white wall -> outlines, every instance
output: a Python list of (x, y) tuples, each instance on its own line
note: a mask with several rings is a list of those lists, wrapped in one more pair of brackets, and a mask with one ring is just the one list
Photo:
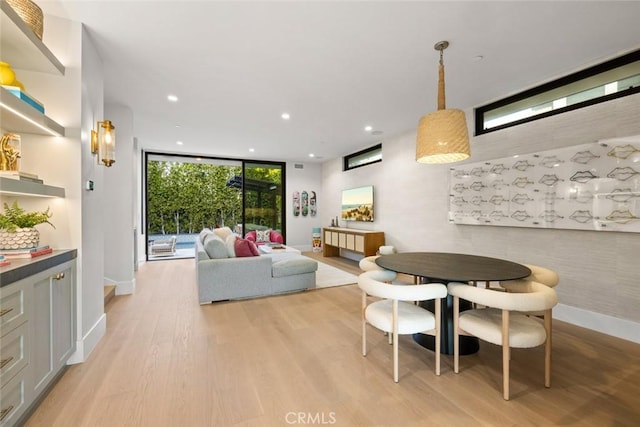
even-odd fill
[[(303, 251), (310, 251), (312, 247), (311, 235), (313, 227), (321, 227), (330, 223), (325, 220), (324, 216), (327, 211), (324, 205), (325, 197), (325, 192), (321, 191), (321, 178), (322, 168), (321, 164), (298, 162), (288, 162), (286, 166), (286, 193), (285, 197), (286, 217), (286, 230), (287, 244)], [(317, 213), (315, 217), (308, 215), (306, 217), (301, 214), (297, 217), (293, 215), (293, 204), (292, 197), (295, 190), (301, 194), (304, 190), (311, 195), (311, 190), (316, 192)], [(296, 164), (302, 165), (303, 169), (295, 168)]]
[(104, 282), (116, 285), (116, 294), (131, 294), (135, 288), (134, 265), (134, 200), (137, 188), (134, 175), (137, 168), (134, 144), (134, 118), (133, 113), (128, 107), (108, 104), (105, 107), (105, 118), (112, 121), (116, 129), (116, 144), (115, 163), (104, 171), (104, 208), (102, 227), (104, 231), (104, 254), (108, 254), (104, 259)]
[[(448, 165), (422, 165), (415, 162), (415, 131), (383, 141), (383, 162), (343, 173), (340, 158), (324, 163), (322, 171), (323, 212), (339, 212), (341, 189), (370, 184), (375, 186), (375, 220), (374, 224), (358, 223), (359, 228), (384, 231), (387, 244), (394, 245), (401, 251), (448, 251), (499, 257), (522, 263), (540, 264), (558, 271), (561, 281), (557, 289), (561, 303), (553, 312), (557, 318), (640, 342), (640, 269), (637, 264), (640, 251), (640, 236), (636, 233), (628, 233), (458, 225), (448, 223)], [(640, 95), (638, 94), (473, 138), (471, 162), (586, 143), (606, 138), (640, 134)], [(472, 125), (472, 115), (467, 112), (468, 122)]]
[[(78, 295), (79, 303), (78, 308), (81, 320), (81, 328), (78, 345), (78, 351), (73, 361), (80, 362), (85, 360), (106, 331), (106, 318), (104, 312), (103, 282), (104, 270), (104, 230), (103, 226), (105, 185), (104, 178), (104, 167), (97, 164), (97, 156), (91, 153), (91, 130), (96, 130), (97, 121), (104, 119), (104, 98), (103, 87), (104, 83), (103, 64), (89, 35), (83, 27), (82, 36), (82, 72), (81, 151), (82, 177), (74, 184), (79, 187), (82, 195), (82, 243), (79, 248), (79, 279), (80, 291)], [(89, 180), (94, 182), (94, 191), (89, 191), (84, 188)]]

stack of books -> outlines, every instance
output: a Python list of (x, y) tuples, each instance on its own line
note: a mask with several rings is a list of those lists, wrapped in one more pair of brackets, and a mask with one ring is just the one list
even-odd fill
[(11, 264), (9, 260), (5, 259), (4, 255), (0, 255), (0, 267), (9, 265)]
[(41, 246), (30, 248), (20, 249), (0, 250), (0, 255), (2, 255), (4, 260), (8, 261), (12, 259), (27, 258), (32, 258), (52, 253), (53, 249), (48, 245)]
[(38, 175), (22, 171), (0, 171), (0, 177), (24, 181), (34, 182), (36, 183), (43, 184), (43, 180), (38, 178)]
[(1, 86), (10, 93), (23, 101), (38, 111), (43, 114), (45, 113), (45, 109), (43, 104), (32, 96), (24, 91), (21, 87), (15, 86), (5, 85)]

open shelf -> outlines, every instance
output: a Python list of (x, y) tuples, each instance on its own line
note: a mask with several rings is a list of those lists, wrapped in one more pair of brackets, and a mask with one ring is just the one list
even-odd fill
[(5, 89), (0, 86), (0, 123), (2, 123), (2, 128), (12, 132), (59, 136), (65, 136), (65, 128), (37, 110)]
[(22, 69), (47, 73), (65, 75), (65, 67), (27, 25), (11, 7), (5, 0), (0, 0), (0, 7), (2, 11), (0, 15), (0, 51), (2, 55), (1, 61), (8, 62), (14, 69)]
[(42, 197), (56, 197), (65, 198), (65, 190), (64, 188), (33, 182), (13, 179), (4, 177), (0, 177), (0, 194), (6, 195)]

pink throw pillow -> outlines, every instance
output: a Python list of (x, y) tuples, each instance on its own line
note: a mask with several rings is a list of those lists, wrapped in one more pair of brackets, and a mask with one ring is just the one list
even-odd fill
[(270, 241), (274, 243), (284, 244), (283, 238), (283, 236), (278, 231), (272, 230), (270, 233)]
[(248, 240), (237, 238), (234, 244), (235, 253), (236, 257), (244, 257), (259, 256), (259, 252), (257, 248), (253, 242)]

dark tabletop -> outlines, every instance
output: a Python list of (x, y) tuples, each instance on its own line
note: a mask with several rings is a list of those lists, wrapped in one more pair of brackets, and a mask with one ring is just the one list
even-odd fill
[(452, 253), (424, 252), (410, 252), (379, 256), (375, 261), (378, 265), (386, 269), (401, 273), (449, 282), (454, 281), (466, 282), (471, 281), (499, 281), (519, 279), (529, 276), (532, 270), (520, 264), (505, 260), (481, 256)]

